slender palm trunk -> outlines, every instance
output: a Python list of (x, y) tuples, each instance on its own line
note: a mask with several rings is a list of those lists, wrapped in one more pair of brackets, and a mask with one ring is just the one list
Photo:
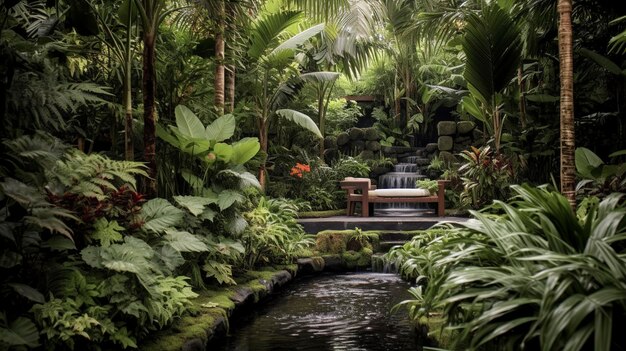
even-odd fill
[(575, 169), (574, 108), (573, 92), (574, 88), (573, 83), (573, 43), (572, 21), (571, 17), (572, 9), (572, 0), (558, 0), (559, 28), (558, 26), (559, 48), (560, 70), (560, 125), (561, 147), (561, 175), (560, 179), (561, 193), (566, 197), (573, 208), (576, 206), (575, 191), (576, 181), (575, 177), (576, 173)]
[(267, 181), (266, 176), (266, 159), (268, 152), (268, 129), (267, 120), (264, 118), (259, 118), (258, 121), (259, 134), (259, 138), (260, 148), (263, 153), (263, 159), (260, 164), (259, 169), (259, 173), (258, 177), (260, 185), (261, 185), (261, 189), (265, 190), (266, 185)]
[(518, 74), (519, 96), (519, 103), (520, 121), (522, 129), (526, 129), (526, 107), (525, 88), (526, 90), (525, 83), (523, 80), (523, 62), (518, 69)]
[(219, 1), (219, 9), (217, 14), (218, 18), (217, 31), (215, 41), (215, 65), (214, 88), (214, 104), (218, 115), (224, 115), (224, 110), (225, 70), (224, 63), (225, 41), (224, 43), (225, 21), (225, 4), (223, 0)]
[(144, 44), (143, 57), (143, 92), (144, 114), (144, 160), (147, 164), (148, 169), (147, 172), (149, 177), (146, 180), (144, 192), (150, 198), (157, 196), (157, 174), (156, 151), (156, 114), (155, 105), (156, 87), (155, 44), (156, 34), (145, 30), (143, 40)]
[(125, 53), (124, 72), (124, 92), (123, 101), (125, 113), (124, 146), (125, 144), (125, 160), (134, 161), (133, 129), (132, 103), (132, 61), (131, 38), (131, 26), (132, 16), (128, 15)]
[(235, 104), (236, 70), (235, 65), (228, 65), (225, 72), (225, 82), (226, 86), (225, 97), (225, 113), (232, 113), (234, 109)]

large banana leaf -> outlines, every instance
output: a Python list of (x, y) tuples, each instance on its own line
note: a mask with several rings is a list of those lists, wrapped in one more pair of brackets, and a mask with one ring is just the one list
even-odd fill
[(480, 94), (479, 98), (493, 107), (495, 94), (502, 91), (512, 79), (520, 63), (522, 48), (522, 43), (519, 30), (508, 14), (501, 9), (497, 4), (493, 3), (487, 7), (479, 14), (472, 14), (467, 19), (466, 34), (463, 40), (462, 45), (467, 59), (464, 76), (468, 83)]
[(319, 129), (315, 122), (311, 118), (305, 114), (294, 110), (288, 109), (281, 109), (276, 111), (276, 114), (281, 117), (291, 121), (310, 131), (318, 137), (323, 138)]
[(272, 56), (282, 51), (289, 50), (293, 50), (307, 41), (312, 37), (316, 35), (324, 30), (324, 24), (318, 24), (303, 31), (299, 33), (288, 39), (275, 48), (268, 56)]

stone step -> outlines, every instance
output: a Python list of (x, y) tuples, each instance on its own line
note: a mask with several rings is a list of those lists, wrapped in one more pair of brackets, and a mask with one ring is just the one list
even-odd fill
[(399, 246), (404, 244), (409, 240), (400, 240), (398, 241), (383, 241), (379, 242), (378, 249), (379, 250), (376, 251), (385, 253), (389, 251), (392, 247), (397, 246)]

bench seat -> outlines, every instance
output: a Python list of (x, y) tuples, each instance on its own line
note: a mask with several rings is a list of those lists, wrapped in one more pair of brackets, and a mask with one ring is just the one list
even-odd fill
[(356, 204), (361, 202), (361, 214), (364, 218), (369, 216), (369, 205), (372, 203), (437, 203), (436, 212), (438, 216), (445, 216), (445, 180), (438, 180), (438, 190), (436, 194), (431, 194), (427, 189), (376, 189), (371, 184), (371, 180), (367, 178), (347, 178), (340, 182), (341, 188), (347, 191), (347, 215), (352, 216), (356, 208)]

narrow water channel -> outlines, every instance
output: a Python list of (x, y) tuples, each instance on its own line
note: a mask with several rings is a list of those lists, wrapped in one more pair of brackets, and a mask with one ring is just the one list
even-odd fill
[(393, 274), (373, 273), (352, 273), (354, 274), (328, 275), (307, 279), (294, 283), (266, 304), (260, 307), (252, 314), (235, 322), (231, 327), (231, 335), (222, 341), (214, 350), (243, 351), (322, 350), (357, 350), (370, 351), (417, 350), (417, 339), (404, 311), (392, 314), (390, 310), (395, 304), (410, 297), (407, 291), (409, 285)]

